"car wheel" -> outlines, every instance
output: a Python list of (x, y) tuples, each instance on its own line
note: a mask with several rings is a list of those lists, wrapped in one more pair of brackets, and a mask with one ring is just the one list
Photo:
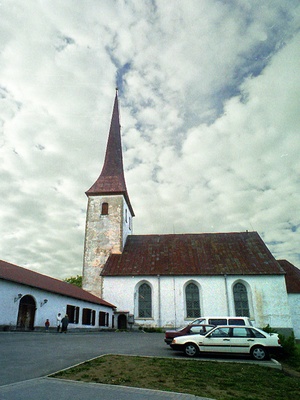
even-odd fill
[(197, 346), (198, 345), (196, 345), (192, 343), (187, 343), (185, 346), (185, 347), (184, 351), (187, 356), (192, 357), (196, 356), (199, 352), (199, 350)]
[(254, 359), (260, 361), (265, 360), (268, 356), (268, 354), (265, 348), (261, 346), (257, 346), (251, 349), (251, 354)]

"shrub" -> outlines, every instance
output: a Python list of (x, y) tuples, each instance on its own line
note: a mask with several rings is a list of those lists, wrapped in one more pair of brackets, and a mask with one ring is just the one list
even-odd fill
[[(282, 358), (288, 358), (295, 357), (297, 354), (297, 349), (294, 332), (290, 336), (286, 337), (286, 336), (282, 334), (278, 334), (283, 350)], [(268, 325), (262, 329), (268, 333), (277, 333), (277, 331)]]
[(295, 357), (297, 353), (297, 348), (295, 338), (293, 331), (291, 335), (287, 337), (281, 334), (279, 334), (280, 341), (283, 348), (283, 356), (286, 358)]
[(268, 325), (261, 329), (264, 331), (268, 333), (277, 333), (277, 331), (275, 329), (271, 328), (269, 324)]

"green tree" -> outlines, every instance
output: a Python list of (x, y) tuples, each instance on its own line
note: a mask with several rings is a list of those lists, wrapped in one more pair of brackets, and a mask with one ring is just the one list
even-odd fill
[(77, 277), (73, 276), (69, 277), (64, 279), (64, 283), (65, 282), (72, 284), (81, 288), (82, 286), (82, 276), (80, 275), (75, 276)]

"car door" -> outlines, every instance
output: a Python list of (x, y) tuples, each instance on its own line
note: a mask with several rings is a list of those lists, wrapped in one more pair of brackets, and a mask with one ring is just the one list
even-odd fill
[(231, 331), (231, 339), (230, 337), (231, 351), (233, 353), (246, 353), (246, 354), (250, 352), (250, 347), (253, 343), (255, 340), (252, 333), (251, 329), (248, 328), (244, 326), (239, 326), (241, 327), (233, 327)]
[(229, 331), (231, 330), (227, 327), (219, 327), (213, 330), (213, 331), (202, 338), (203, 337), (200, 337), (198, 345), (199, 345), (200, 351), (206, 352), (227, 353), (231, 351), (230, 342)]

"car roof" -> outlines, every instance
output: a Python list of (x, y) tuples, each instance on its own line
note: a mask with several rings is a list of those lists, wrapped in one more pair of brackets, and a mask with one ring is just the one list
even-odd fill
[(217, 328), (252, 328), (257, 329), (257, 328), (252, 326), (246, 325), (218, 325), (214, 327)]
[(227, 318), (232, 319), (250, 319), (249, 317), (233, 316), (205, 316), (201, 317), (198, 317), (193, 320), (204, 319), (229, 319)]

